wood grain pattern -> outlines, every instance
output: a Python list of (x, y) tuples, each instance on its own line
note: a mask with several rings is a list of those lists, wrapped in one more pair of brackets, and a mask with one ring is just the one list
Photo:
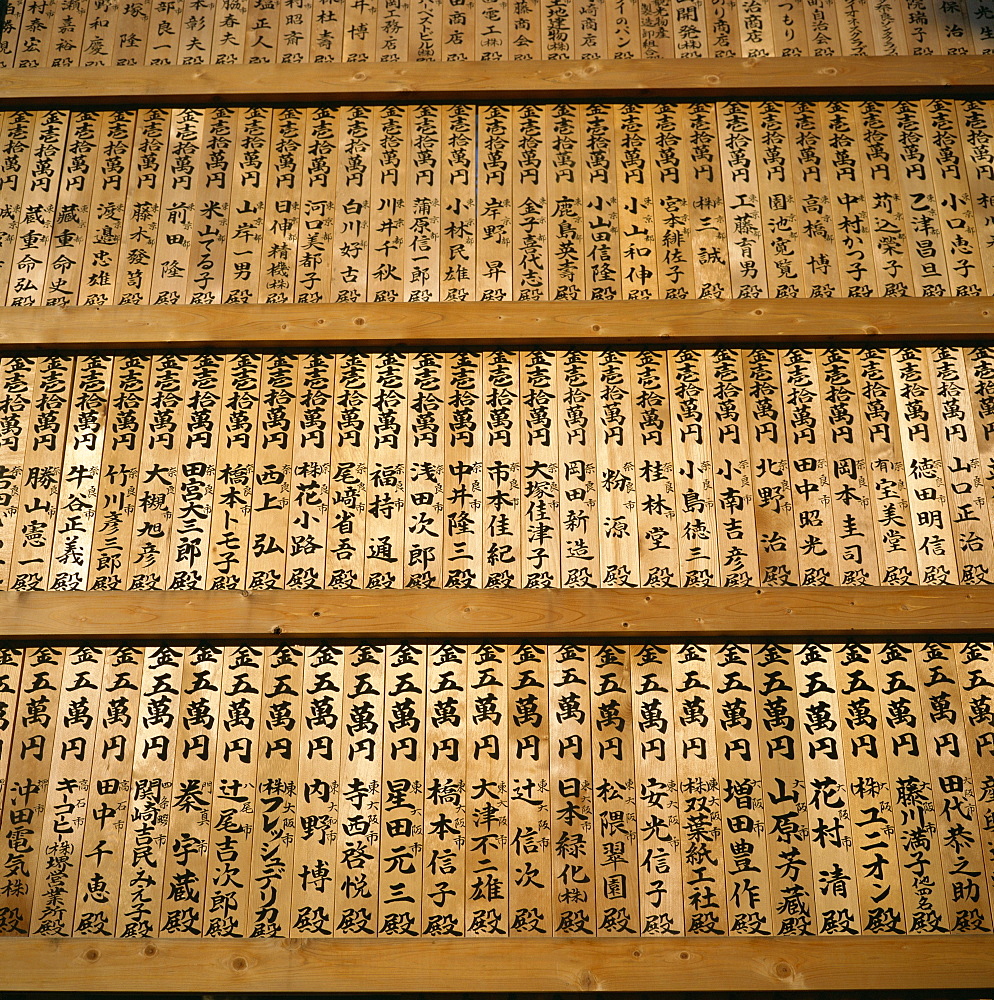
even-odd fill
[(98, 941), (15, 939), (0, 940), (0, 954), (7, 989), (60, 990), (136, 989), (257, 992), (287, 989), (325, 991), (332, 982), (338, 991), (490, 990), (565, 991), (658, 989), (663, 983), (668, 990), (737, 989), (943, 989), (952, 981), (960, 988), (986, 988), (994, 978), (994, 951), (985, 935), (959, 938), (924, 936), (913, 940), (766, 938), (714, 940), (494, 940), (452, 941), (246, 940), (242, 941), (130, 940)]
[(665, 95), (669, 99), (785, 97), (980, 94), (994, 88), (994, 64), (989, 57), (969, 55), (852, 56), (769, 59), (696, 58), (685, 60), (570, 60), (513, 62), (363, 63), (361, 68), (347, 63), (189, 66), (114, 66), (60, 69), (30, 68), (0, 71), (0, 107), (182, 106), (277, 101), (405, 100), (496, 99), (582, 100), (586, 96), (606, 100)]
[(0, 351), (71, 351), (165, 347), (251, 349), (280, 343), (284, 348), (342, 347), (368, 348), (422, 344), (431, 349), (469, 345), (519, 345), (636, 344), (712, 346), (846, 344), (862, 346), (989, 342), (994, 324), (994, 297), (932, 298), (905, 297), (884, 299), (738, 300), (555, 302), (340, 303), (284, 304), (277, 310), (266, 304), (187, 305), (146, 308), (127, 306), (31, 309), (0, 308)]
[(986, 587), (893, 587), (756, 589), (732, 588), (476, 591), (449, 590), (284, 591), (0, 593), (0, 634), (13, 641), (58, 641), (60, 637), (138, 641), (167, 636), (173, 641), (254, 641), (282, 636), (285, 640), (360, 637), (364, 640), (458, 637), (503, 638), (512, 632), (527, 638), (570, 636), (577, 639), (703, 636), (713, 637), (812, 636), (958, 635), (989, 632), (994, 617), (994, 593)]

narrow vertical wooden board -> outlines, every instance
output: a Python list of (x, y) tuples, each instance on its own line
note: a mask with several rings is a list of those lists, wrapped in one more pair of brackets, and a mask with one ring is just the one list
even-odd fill
[(747, 410), (750, 454), (754, 477), (755, 517), (759, 548), (760, 585), (789, 586), (799, 580), (797, 550), (795, 544), (792, 489), (785, 457), (785, 431), (783, 411), (783, 397), (776, 351), (756, 349), (744, 353), (743, 362), (748, 402)]
[(164, 889), (163, 878), (172, 787), (173, 762), (179, 721), (177, 712), (183, 673), (183, 648), (162, 645), (146, 650), (139, 686), (137, 709), (138, 720), (130, 782), (127, 792), (126, 825), (123, 831), (121, 880), (114, 918), (115, 932), (120, 937), (156, 937)]
[(203, 935), (207, 937), (246, 937), (252, 933), (252, 854), (253, 834), (263, 803), (259, 801), (258, 784), (260, 756), (263, 751), (262, 718), (261, 711), (265, 654), (261, 647), (243, 645), (225, 648), (218, 709), (218, 737), (213, 778), (214, 802), (207, 858), (207, 873)]
[(601, 572), (600, 587), (632, 587), (638, 582), (639, 527), (634, 470), (635, 465), (632, 410), (632, 387), (628, 351), (606, 350), (593, 353), (595, 396), (594, 412), (598, 539)]
[[(969, 191), (973, 206), (973, 217), (977, 229), (976, 238), (982, 247), (990, 247), (994, 238), (994, 208), (989, 191), (989, 185), (994, 176), (994, 151), (992, 147), (994, 121), (988, 103), (981, 101), (964, 100), (955, 102), (959, 133), (963, 151), (963, 180)], [(994, 264), (989, 255), (980, 252), (979, 261), (987, 288), (994, 288)]]
[(426, 767), (422, 840), (423, 872), (422, 936), (432, 938), (463, 937), (465, 925), (462, 888), (467, 878), (467, 841), (468, 789), (466, 777), (470, 750), (468, 716), (471, 711), (466, 647), (447, 644), (428, 646), (426, 702)]
[(816, 359), (813, 351), (797, 348), (778, 352), (784, 401), (784, 419), (786, 434), (784, 459), (788, 467), (794, 517), (800, 586), (839, 585), (839, 564), (837, 548), (837, 518), (826, 453), (825, 432)]
[(672, 410), (671, 433), (675, 507), (680, 560), (677, 581), (678, 586), (718, 586), (721, 580), (715, 511), (715, 491), (704, 351), (683, 349), (667, 353)]
[(911, 259), (908, 235), (904, 222), (903, 204), (899, 176), (901, 168), (890, 132), (885, 103), (876, 101), (861, 101), (856, 103), (856, 123), (859, 143), (861, 170), (873, 187), (873, 196), (868, 205), (868, 222), (872, 235), (875, 262), (882, 295), (904, 297), (915, 293), (914, 272)]
[(750, 104), (739, 101), (727, 101), (716, 104), (718, 153), (723, 194), (728, 261), (731, 275), (731, 296), (738, 298), (754, 298), (767, 297), (765, 250), (762, 240), (756, 149)]
[(114, 304), (115, 272), (122, 247), (121, 240), (125, 220), (126, 200), (134, 151), (139, 114), (136, 110), (112, 112), (105, 117), (106, 125), (99, 147), (99, 182), (94, 183), (89, 210), (89, 222), (85, 241), (80, 251), (80, 277), (76, 301), (70, 304), (104, 306)]
[(225, 249), (231, 217), (235, 208), (232, 198), (232, 169), (236, 156), (236, 136), (237, 112), (230, 108), (217, 108), (207, 111), (201, 167), (194, 202), (194, 220), (190, 235), (192, 242), (185, 299), (192, 304), (210, 304), (222, 302), (223, 296)]
[(461, 351), (445, 356), (443, 383), (444, 403), (444, 456), (443, 493), (441, 586), (462, 589), (479, 588), (483, 581), (482, 498), (483, 494), (482, 371), (481, 356), (478, 352)]
[(560, 560), (563, 588), (596, 587), (601, 580), (596, 449), (596, 439), (599, 431), (595, 413), (596, 385), (592, 351), (567, 350), (557, 353), (557, 384), (561, 393), (557, 433), (560, 461), (560, 528), (563, 547)]
[(33, 397), (41, 362), (39, 358), (11, 357), (0, 362), (0, 472), (0, 584), (7, 586), (14, 557), (15, 535), (26, 455), (28, 448), (29, 426)]
[(379, 925), (379, 898), (381, 845), (379, 833), (383, 804), (382, 769), (384, 746), (381, 733), (384, 723), (385, 647), (370, 645), (346, 646), (345, 657), (343, 719), (345, 726), (339, 786), (339, 824), (335, 864), (336, 895), (334, 923), (336, 936), (356, 938), (374, 935)]
[(549, 664), (547, 688), (549, 723), (550, 840), (552, 848), (551, 873), (554, 879), (550, 923), (554, 936), (571, 937), (593, 936), (596, 928), (597, 873), (593, 826), (594, 817), (589, 656), (590, 648), (574, 643), (549, 648)]
[(597, 934), (604, 937), (637, 935), (641, 927), (638, 867), (637, 790), (634, 778), (635, 747), (632, 709), (630, 647), (612, 646), (593, 646), (590, 657), (591, 760), (592, 765), (594, 880), (596, 895)]
[(163, 353), (154, 357), (149, 374), (149, 403), (146, 407), (134, 504), (135, 511), (124, 560), (127, 570), (125, 590), (163, 590), (168, 580), (171, 541), (183, 420), (189, 383), (189, 357)]
[(83, 590), (86, 586), (97, 510), (94, 499), (98, 493), (114, 358), (108, 355), (88, 355), (78, 359), (70, 405), (70, 418), (62, 464), (58, 509), (46, 590)]
[(42, 590), (45, 584), (47, 559), (45, 553), (52, 547), (59, 500), (61, 462), (66, 440), (74, 365), (73, 359), (63, 356), (53, 355), (41, 361), (28, 424), (28, 433), (9, 568), (6, 589), (16, 591)]
[(331, 456), (330, 516), (326, 554), (325, 580), (332, 589), (350, 589), (359, 587), (364, 580), (366, 510), (368, 501), (367, 475), (371, 379), (371, 357), (353, 353), (338, 356), (336, 367), (334, 426)]
[(505, 301), (512, 298), (512, 239), (511, 216), (512, 192), (511, 155), (512, 125), (510, 108), (502, 105), (483, 105), (478, 110), (478, 146), (480, 150), (476, 192), (476, 294), (479, 301)]
[(338, 108), (318, 107), (308, 109), (303, 158), (301, 188), (301, 212), (294, 301), (300, 303), (328, 302), (330, 297), (331, 271), (329, 260), (335, 217), (334, 196), (337, 178)]
[(977, 806), (969, 760), (967, 756), (965, 721), (963, 717), (954, 649), (951, 644), (933, 641), (913, 644), (922, 709), (923, 747), (927, 754), (936, 810), (936, 831), (942, 865), (950, 891), (950, 933), (991, 933), (991, 904), (981, 829), (977, 817)]
[(365, 573), (364, 586), (369, 589), (390, 589), (403, 586), (404, 576), (405, 527), (407, 474), (407, 438), (403, 418), (408, 406), (408, 356), (402, 353), (384, 352), (374, 356), (371, 377), (369, 435), (369, 467), (366, 503)]
[(223, 302), (246, 303), (257, 300), (262, 268), (261, 252), (263, 237), (267, 165), (266, 154), (270, 145), (272, 111), (248, 106), (236, 111), (234, 175), (231, 179), (229, 201), (230, 209), (225, 248), (223, 279)]
[(550, 351), (531, 350), (520, 355), (521, 422), (520, 457), (522, 586), (529, 588), (559, 588), (562, 584), (560, 517), (562, 494), (559, 452), (556, 431), (558, 424), (555, 353)]
[(210, 833), (214, 820), (215, 765), (220, 736), (219, 710), (222, 682), (223, 650), (216, 646), (186, 647), (177, 713), (180, 720), (177, 733), (167, 829), (163, 831), (167, 849), (163, 862), (162, 878), (165, 889), (159, 913), (155, 915), (155, 937), (200, 937), (205, 929), (204, 918), (210, 886), (208, 876)]
[(926, 934), (949, 928), (948, 892), (939, 854), (933, 787), (926, 757), (922, 756), (922, 710), (913, 650), (910, 644), (891, 642), (873, 645), (886, 736), (884, 740), (898, 846), (899, 863), (908, 934)]
[(975, 432), (966, 366), (961, 349), (940, 348), (926, 350), (935, 398), (940, 459), (942, 464), (954, 550), (960, 581), (969, 582), (991, 579), (994, 550), (990, 512), (981, 476), (981, 457)]
[(881, 294), (882, 288), (876, 271), (867, 206), (874, 196), (872, 186), (868, 191), (859, 159), (860, 151), (853, 101), (834, 101), (820, 106), (822, 133), (832, 137), (824, 146), (823, 171), (827, 176), (833, 239), (836, 244), (840, 297), (857, 298)]
[(17, 225), (20, 217), (21, 193), (26, 181), (26, 155), (29, 149), (34, 122), (33, 113), (26, 111), (9, 111), (2, 114), (2, 131), (0, 135), (5, 156), (4, 170), (0, 178), (0, 221), (4, 222), (0, 235), (0, 286), (3, 290), (5, 302), (16, 246)]
[(671, 649), (675, 733), (679, 751), (678, 770), (681, 828), (681, 861), (686, 934), (690, 937), (727, 934), (729, 927), (729, 899), (724, 861), (724, 833), (720, 808), (719, 763), (717, 753), (717, 721), (715, 713), (712, 652), (708, 647), (694, 643), (686, 643)]
[(511, 174), (512, 202), (512, 298), (517, 301), (546, 301), (550, 299), (547, 210), (548, 153), (545, 142), (549, 119), (545, 108), (532, 104), (526, 104), (512, 108)]
[(728, 643), (714, 649), (714, 710), (717, 723), (715, 749), (718, 765), (726, 886), (729, 897), (729, 935), (770, 934), (773, 926), (773, 904), (771, 886), (776, 877), (768, 856), (764, 825), (762, 777), (761, 732), (751, 668), (751, 649), (748, 645)]
[(423, 857), (422, 844), (426, 779), (426, 725), (427, 647), (402, 644), (386, 647), (386, 672), (384, 680), (383, 795), (380, 823), (380, 874), (378, 935), (389, 937), (418, 935), (423, 924)]
[(857, 934), (861, 927), (861, 893), (855, 854), (844, 759), (841, 746), (842, 721), (839, 710), (838, 683), (832, 649), (828, 645), (811, 642), (796, 648), (794, 659), (799, 715), (799, 745), (804, 755), (804, 771), (808, 800), (808, 825), (815, 892), (812, 909), (819, 935)]
[(746, 416), (748, 404), (742, 352), (721, 348), (706, 352), (708, 396), (710, 400), (715, 513), (721, 585), (734, 587), (754, 585), (759, 579), (759, 542), (756, 525), (752, 467), (749, 443), (749, 430)]
[(113, 301), (118, 304), (142, 305), (149, 303), (150, 285), (150, 268), (155, 250), (165, 175), (172, 112), (160, 109), (147, 109), (138, 113), (131, 167), (128, 180), (123, 222), (117, 257)]
[(94, 762), (86, 808), (73, 936), (102, 938), (116, 934), (117, 901), (127, 887), (121, 879), (128, 822), (132, 771), (138, 730), (140, 689), (144, 649), (126, 645), (107, 648), (96, 727), (99, 731), (92, 735)]
[(303, 688), (304, 647), (282, 644), (266, 649), (258, 734), (259, 759), (255, 789), (257, 810), (252, 840), (249, 904), (252, 937), (289, 937), (293, 923), (292, 896), (300, 742), (298, 736), (301, 719), (300, 711)]
[(163, 587), (178, 590), (205, 589), (207, 585), (210, 533), (214, 510), (213, 506), (216, 466), (222, 423), (223, 356), (214, 354), (196, 354), (190, 360), (187, 406), (184, 411), (177, 458), (178, 466), (167, 575)]
[(881, 584), (881, 573), (876, 554), (877, 521), (873, 514), (872, 497), (872, 477), (865, 449), (858, 404), (859, 396), (854, 360), (861, 352), (833, 348), (818, 352), (819, 377), (825, 402), (823, 413), (827, 459), (838, 538), (839, 579), (842, 586), (877, 586)]
[(410, 355), (409, 397), (411, 414), (405, 429), (408, 441), (408, 458), (404, 521), (404, 587), (421, 589), (440, 586), (443, 566), (444, 452), (443, 418), (444, 414), (443, 355), (430, 352), (417, 352)]
[(853, 844), (856, 851), (861, 933), (876, 935), (904, 933), (907, 926), (891, 782), (886, 763), (886, 734), (879, 693), (880, 684), (871, 647), (862, 642), (833, 645), (840, 713), (839, 745), (844, 759)]
[(966, 732), (966, 747), (972, 779), (972, 787), (977, 805), (977, 820), (981, 830), (980, 844), (985, 864), (986, 886), (989, 893), (994, 889), (994, 776), (994, 720), (992, 693), (988, 688), (994, 688), (994, 662), (990, 643), (973, 641), (955, 643), (956, 678), (958, 683), (963, 722)]
[(44, 869), (38, 872), (30, 921), (30, 935), (65, 937), (72, 933), (83, 842), (83, 832), (90, 783), (94, 744), (89, 732), (94, 726), (99, 700), (104, 661), (104, 649), (83, 646), (69, 648), (65, 661), (62, 687), (57, 701), (54, 696), (55, 728), (51, 735), (53, 742), (52, 766), (47, 776), (47, 794), (40, 812), (43, 825), (42, 837), (37, 847), (37, 858), (45, 858)]
[(440, 299), (442, 271), (440, 227), (443, 172), (441, 168), (443, 122), (447, 109), (440, 105), (420, 104), (412, 107), (409, 112), (411, 155), (408, 176), (408, 205), (403, 300), (410, 302), (434, 302)]
[(106, 433), (101, 460), (88, 576), (86, 590), (121, 590), (126, 588), (130, 569), (128, 559), (139, 486), (141, 452), (146, 439), (145, 412), (151, 384), (152, 358), (146, 355), (115, 358), (113, 377), (110, 388), (110, 405), (106, 419)]
[(681, 827), (679, 779), (670, 648), (656, 644), (646, 644), (633, 650), (632, 675), (632, 714), (636, 748), (634, 774), (637, 794), (636, 817), (638, 840), (641, 937), (682, 936), (684, 928)]
[(906, 585), (919, 582), (918, 568), (900, 437), (894, 425), (894, 416), (897, 403), (887, 351), (864, 347), (855, 352), (857, 385), (862, 423), (862, 436), (871, 485), (873, 532), (881, 583), (885, 585)]
[(336, 892), (336, 856), (339, 825), (340, 792), (339, 780), (345, 737), (343, 681), (344, 650), (331, 644), (304, 646), (305, 657), (300, 693), (299, 739), (296, 806), (291, 873), (290, 933), (303, 939), (324, 937), (333, 935)]
[(297, 356), (284, 354), (263, 356), (259, 382), (259, 406), (252, 490), (252, 507), (248, 528), (248, 547), (245, 580), (248, 589), (285, 589), (289, 517), (291, 497), (293, 420), (299, 391)]
[(26, 935), (29, 931), (35, 890), (43, 877), (41, 851), (48, 775), (52, 766), (57, 725), (57, 710), (66, 649), (45, 646), (26, 650), (22, 668), (22, 688), (27, 697), (19, 701), (9, 744), (16, 751), (7, 770), (0, 829), (10, 854), (3, 873), (4, 902), (0, 936)]
[(552, 786), (553, 753), (560, 749), (552, 743), (552, 724), (548, 697), (551, 687), (548, 659), (551, 653), (548, 647), (524, 645), (507, 648), (507, 712), (509, 719), (507, 734), (507, 808), (508, 830), (507, 883), (509, 890), (509, 933), (511, 937), (539, 937), (560, 932), (560, 926), (556, 918), (556, 904), (566, 892), (569, 884), (560, 865), (561, 857), (558, 842), (553, 839), (555, 790)]
[(219, 428), (214, 486), (214, 509), (211, 520), (206, 590), (227, 590), (244, 588), (247, 582), (246, 574), (250, 539), (250, 521), (255, 495), (255, 452), (258, 429), (261, 360), (260, 355), (241, 353), (226, 357), (221, 393), (222, 424)]
[(476, 108), (466, 104), (448, 105), (441, 123), (440, 183), (439, 301), (471, 301), (475, 299), (476, 287), (475, 249), (477, 189), (474, 165), (476, 153)]
[(481, 586), (487, 588), (517, 588), (522, 585), (524, 566), (524, 504), (522, 485), (525, 471), (521, 461), (521, 436), (523, 428), (522, 385), (520, 379), (519, 352), (487, 351), (483, 353), (483, 381), (486, 388), (484, 395), (483, 426), (486, 435), (483, 448), (482, 483), (482, 508), (483, 570)]
[[(548, 773), (547, 744), (522, 715), (521, 695), (517, 693), (516, 664), (519, 659), (530, 662), (540, 658), (542, 651), (534, 647), (522, 647), (514, 653), (507, 647), (487, 644), (468, 646), (465, 655), (466, 719), (465, 878), (462, 896), (464, 932), (467, 938), (508, 936), (510, 925), (509, 908), (535, 903), (535, 892), (512, 891), (509, 866), (512, 846), (509, 768), (533, 775), (543, 770)], [(539, 864), (546, 888), (550, 884), (548, 864)], [(544, 849), (548, 858), (548, 832)], [(517, 655), (527, 648), (526, 657)], [(541, 712), (539, 730), (545, 717)]]
[(82, 273), (83, 255), (90, 219), (91, 205), (101, 167), (99, 160), (103, 136), (109, 123), (109, 113), (78, 112), (73, 115), (65, 137), (66, 152), (59, 175), (55, 182), (58, 192), (58, 198), (52, 222), (53, 229), (40, 305), (51, 306), (67, 306), (76, 304)]
[(714, 105), (700, 102), (690, 105), (686, 138), (688, 154), (683, 166), (690, 208), (701, 214), (690, 231), (694, 264), (695, 298), (732, 298), (732, 286), (725, 216), (725, 195), (722, 182), (720, 146)]
[(47, 262), (52, 249), (61, 173), (65, 154), (66, 140), (71, 118), (69, 111), (54, 111), (34, 112), (36, 124), (25, 162), (28, 172), (22, 192), (21, 210), (13, 250), (13, 264), (7, 288), (7, 305), (22, 307), (42, 305), (45, 300), (45, 284), (47, 276)]
[(320, 589), (324, 587), (329, 508), (330, 454), (334, 414), (335, 356), (319, 352), (298, 356), (298, 393), (291, 431), (292, 454), (286, 562), (286, 589)]
[(911, 349), (896, 349), (890, 352), (896, 399), (897, 420), (906, 472), (909, 503), (921, 584), (938, 584), (952, 581), (958, 574), (945, 486), (945, 476), (937, 436), (939, 432), (930, 375), (924, 352)]
[(758, 717), (762, 724), (764, 750), (761, 771), (768, 854), (770, 861), (775, 916), (772, 932), (781, 935), (806, 935), (816, 933), (814, 876), (812, 870), (812, 854), (807, 834), (809, 828), (807, 787), (804, 778), (804, 766), (797, 687), (794, 674), (794, 654), (791, 646), (775, 643), (764, 643), (753, 650)]
[(666, 351), (644, 350), (631, 354), (633, 388), (637, 387), (633, 403), (633, 417), (638, 428), (635, 438), (635, 466), (639, 548), (638, 559), (640, 585), (648, 587), (679, 587), (681, 578), (679, 526), (672, 441), (672, 417), (679, 404), (671, 406)]
[(982, 241), (979, 237), (967, 174), (967, 163), (964, 156), (964, 145), (959, 134), (959, 123), (954, 102), (940, 99), (921, 101), (922, 122), (927, 137), (928, 165), (934, 186), (935, 210), (949, 283), (947, 294), (959, 296), (976, 296), (985, 294), (988, 289), (983, 263)]

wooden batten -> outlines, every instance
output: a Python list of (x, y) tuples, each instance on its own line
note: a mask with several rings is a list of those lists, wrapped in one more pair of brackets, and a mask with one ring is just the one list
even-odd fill
[(291, 982), (294, 990), (324, 992), (332, 982), (335, 991), (614, 991), (644, 989), (648, 984), (678, 990), (946, 989), (951, 981), (961, 989), (987, 988), (994, 977), (994, 951), (987, 936), (890, 938), (736, 938), (496, 940), (381, 940), (360, 942), (337, 940), (79, 940), (7, 939), (0, 942), (7, 989), (58, 990), (161, 990), (245, 992), (281, 991)]
[(576, 641), (696, 638), (700, 642), (732, 637), (761, 641), (763, 636), (789, 637), (953, 636), (988, 633), (994, 620), (994, 592), (971, 586), (844, 588), (710, 588), (555, 590), (410, 590), (139, 592), (0, 593), (0, 634), (12, 642), (125, 641), (213, 642), (322, 639), (349, 640), (433, 641), (454, 638), (483, 641), (506, 641), (517, 635), (532, 641), (568, 638)]
[(0, 308), (0, 352), (182, 349), (249, 350), (279, 344), (283, 349), (422, 347), (434, 350), (470, 346), (541, 344), (555, 346), (650, 344), (660, 348), (686, 346), (774, 347), (843, 344), (869, 346), (963, 344), (988, 342), (994, 329), (994, 298), (988, 297), (908, 298), (507, 302), (391, 303), (243, 304), (82, 307), (32, 309)]
[(111, 66), (79, 68), (5, 70), (0, 73), (0, 107), (177, 106), (250, 103), (428, 100), (614, 100), (658, 98), (688, 100), (772, 97), (783, 98), (980, 95), (994, 88), (994, 64), (988, 55), (931, 55), (927, 56), (851, 56), (778, 58), (700, 58), (663, 61), (656, 59), (402, 63), (346, 63), (185, 66)]

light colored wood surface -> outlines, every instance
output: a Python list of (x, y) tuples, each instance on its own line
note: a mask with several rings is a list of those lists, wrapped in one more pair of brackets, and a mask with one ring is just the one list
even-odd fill
[(5, 70), (0, 73), (0, 107), (88, 106), (129, 103), (184, 106), (188, 103), (294, 101), (378, 100), (398, 97), (466, 100), (481, 97), (576, 100), (582, 94), (613, 100), (636, 96), (665, 95), (669, 98), (750, 97), (775, 94), (778, 98), (857, 95), (864, 97), (903, 93), (977, 94), (994, 87), (994, 63), (989, 57), (969, 55), (933, 56), (831, 57), (801, 57), (793, 59), (698, 58), (674, 61), (641, 59), (414, 63), (347, 63), (136, 67), (132, 66)]
[(0, 634), (11, 640), (114, 637), (116, 641), (188, 636), (197, 641), (257, 641), (268, 637), (290, 639), (360, 636), (365, 640), (456, 637), (502, 638), (513, 632), (524, 637), (620, 638), (630, 642), (649, 637), (802, 636), (958, 635), (989, 632), (994, 616), (994, 591), (980, 586), (886, 588), (729, 588), (484, 591), (446, 590), (347, 591), (40, 592), (0, 594)]
[(866, 938), (813, 940), (796, 938), (704, 940), (493, 940), (327, 941), (321, 940), (245, 941), (125, 940), (101, 941), (14, 939), (0, 940), (0, 955), (7, 989), (59, 990), (138, 989), (254, 992), (285, 989), (325, 991), (332, 982), (336, 991), (462, 990), (533, 991), (757, 989), (943, 989), (952, 981), (960, 988), (987, 988), (994, 977), (994, 953), (988, 936), (931, 936), (895, 939)]
[(649, 343), (662, 347), (688, 344), (711, 345), (846, 343), (869, 345), (989, 341), (994, 323), (994, 297), (880, 299), (628, 301), (566, 302), (333, 303), (270, 305), (161, 306), (151, 309), (129, 306), (28, 309), (0, 307), (0, 350), (54, 349), (59, 351), (167, 347), (257, 348), (280, 342), (285, 348), (314, 346), (365, 348), (422, 344), (431, 349), (472, 344), (516, 345), (534, 343), (569, 346), (581, 343)]

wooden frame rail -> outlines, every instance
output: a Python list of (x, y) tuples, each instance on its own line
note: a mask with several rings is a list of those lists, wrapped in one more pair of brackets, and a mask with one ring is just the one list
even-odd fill
[(994, 950), (989, 936), (915, 936), (902, 937), (662, 939), (417, 939), (358, 941), (327, 940), (39, 939), (0, 939), (0, 958), (7, 990), (151, 990), (249, 992), (274, 991), (356, 992), (559, 991), (689, 990), (937, 989), (989, 987), (994, 980)]
[(0, 108), (102, 106), (201, 106), (219, 104), (312, 102), (426, 100), (618, 100), (636, 98), (699, 99), (763, 97), (800, 98), (856, 96), (867, 97), (979, 94), (994, 88), (994, 57), (981, 55), (946, 55), (938, 56), (871, 56), (782, 58), (475, 62), (347, 63), (21, 69), (0, 71)]
[(540, 343), (555, 347), (631, 344), (716, 346), (849, 344), (854, 346), (927, 345), (989, 341), (994, 333), (994, 297), (934, 298), (772, 299), (583, 302), (286, 304), (76, 307), (64, 308), (0, 308), (0, 351), (45, 351), (264, 348), (277, 344), (284, 348), (394, 348), (412, 345), (437, 349), (477, 345), (513, 346)]
[(459, 637), (506, 641), (512, 634), (534, 641), (568, 636), (580, 640), (616, 639), (635, 642), (649, 638), (845, 637), (963, 635), (994, 631), (994, 589), (968, 586), (899, 588), (704, 588), (561, 590), (423, 590), (87, 592), (0, 593), (0, 635), (13, 643), (84, 641), (154, 641), (159, 638), (217, 642), (320, 639), (437, 640)]

